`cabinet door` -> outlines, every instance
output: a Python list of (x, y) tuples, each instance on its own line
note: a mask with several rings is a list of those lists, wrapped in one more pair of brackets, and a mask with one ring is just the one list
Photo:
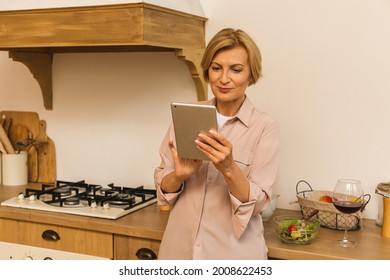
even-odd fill
[(65, 251), (82, 254), (90, 255), (113, 259), (113, 235), (108, 233), (104, 233), (80, 229), (37, 223), (13, 220), (0, 218), (0, 241), (8, 242), (44, 248), (56, 250)]
[(157, 258), (160, 244), (159, 240), (146, 239), (142, 238), (126, 236), (116, 235), (114, 237), (114, 259), (119, 260), (126, 260), (155, 259)]

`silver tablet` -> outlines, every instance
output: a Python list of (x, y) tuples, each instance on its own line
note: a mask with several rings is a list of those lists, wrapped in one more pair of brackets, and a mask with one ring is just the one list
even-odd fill
[(201, 152), (200, 152), (196, 146), (195, 141), (200, 132), (207, 134), (210, 129), (217, 131), (217, 120), (216, 109), (214, 105), (186, 103), (181, 103), (173, 102), (171, 105), (172, 116), (176, 141), (176, 146), (178, 153), (181, 158), (204, 160), (210, 160)]

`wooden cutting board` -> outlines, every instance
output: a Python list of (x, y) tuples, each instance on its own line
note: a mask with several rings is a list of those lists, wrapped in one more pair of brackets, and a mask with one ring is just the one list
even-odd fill
[(27, 138), (31, 138), (35, 140), (37, 144), (27, 149), (28, 155), (28, 174), (29, 182), (46, 183), (54, 183), (56, 180), (56, 167), (55, 146), (53, 141), (46, 135), (46, 122), (39, 119), (39, 115), (35, 112), (7, 111), (0, 112), (0, 117), (5, 117), (11, 124), (8, 130), (8, 136), (15, 150), (18, 150), (17, 142)]

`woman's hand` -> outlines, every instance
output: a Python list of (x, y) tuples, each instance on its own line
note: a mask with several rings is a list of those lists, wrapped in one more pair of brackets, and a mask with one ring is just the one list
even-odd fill
[(231, 170), (234, 161), (232, 153), (233, 148), (231, 143), (227, 139), (217, 132), (213, 130), (210, 130), (208, 135), (201, 133), (197, 136), (200, 137), (195, 141), (197, 146), (199, 150), (209, 158), (214, 164), (217, 169), (224, 175)]
[(174, 161), (174, 171), (167, 175), (162, 179), (161, 186), (162, 191), (167, 193), (179, 191), (180, 188), (185, 179), (186, 179), (196, 172), (202, 164), (202, 160), (193, 160), (180, 158), (174, 145), (172, 139), (169, 142), (169, 147), (172, 153)]
[(202, 163), (202, 161), (201, 160), (197, 160), (185, 159), (179, 157), (176, 147), (174, 145), (172, 140), (170, 140), (169, 143), (169, 147), (173, 155), (174, 161), (175, 173), (177, 177), (182, 179), (182, 181), (183, 181), (196, 172), (200, 167)]
[(249, 199), (249, 182), (237, 165), (233, 157), (233, 145), (224, 137), (216, 131), (210, 130), (210, 135), (202, 134), (202, 133), (198, 135), (199, 138), (195, 141), (198, 147), (213, 163), (217, 170), (221, 172), (227, 183), (230, 193), (242, 202), (247, 202)]

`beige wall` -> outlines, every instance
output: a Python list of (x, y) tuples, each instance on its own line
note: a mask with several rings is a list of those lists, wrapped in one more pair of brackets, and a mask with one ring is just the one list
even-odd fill
[(177, 10), (201, 16), (205, 16), (203, 10), (200, 0), (167, 0), (22, 0), (16, 1), (0, 0), (0, 10), (20, 10), (27, 9), (48, 8), (65, 7), (82, 6), (105, 5), (115, 4), (132, 3), (139, 3), (143, 2)]
[[(288, 203), (295, 200), (295, 184), (302, 179), (309, 181), (315, 189), (331, 190), (337, 178), (350, 178), (361, 179), (365, 188), (373, 197), (365, 213), (366, 217), (376, 218), (378, 198), (374, 189), (379, 182), (390, 181), (390, 117), (387, 111), (390, 103), (390, 80), (387, 76), (390, 71), (390, 2), (385, 0), (296, 0), (290, 1), (272, 0), (201, 0), (205, 16), (209, 19), (206, 26), (206, 40), (222, 27), (237, 27), (248, 31), (260, 45), (263, 54), (264, 78), (256, 85), (249, 88), (248, 95), (259, 108), (270, 113), (279, 121), (282, 133), (283, 155), (275, 190), (281, 195), (277, 207), (296, 208)], [(10, 60), (5, 52), (0, 52), (0, 110), (37, 111), (47, 122), (48, 135), (55, 141), (57, 152), (58, 178), (68, 180), (85, 179), (99, 184), (111, 183), (153, 186), (153, 169), (159, 162), (158, 147), (170, 120), (169, 102), (174, 101), (196, 101), (195, 87), (186, 66), (173, 55), (168, 53), (78, 54), (59, 54), (54, 56), (54, 111), (44, 110), (39, 86), (24, 65)]]

